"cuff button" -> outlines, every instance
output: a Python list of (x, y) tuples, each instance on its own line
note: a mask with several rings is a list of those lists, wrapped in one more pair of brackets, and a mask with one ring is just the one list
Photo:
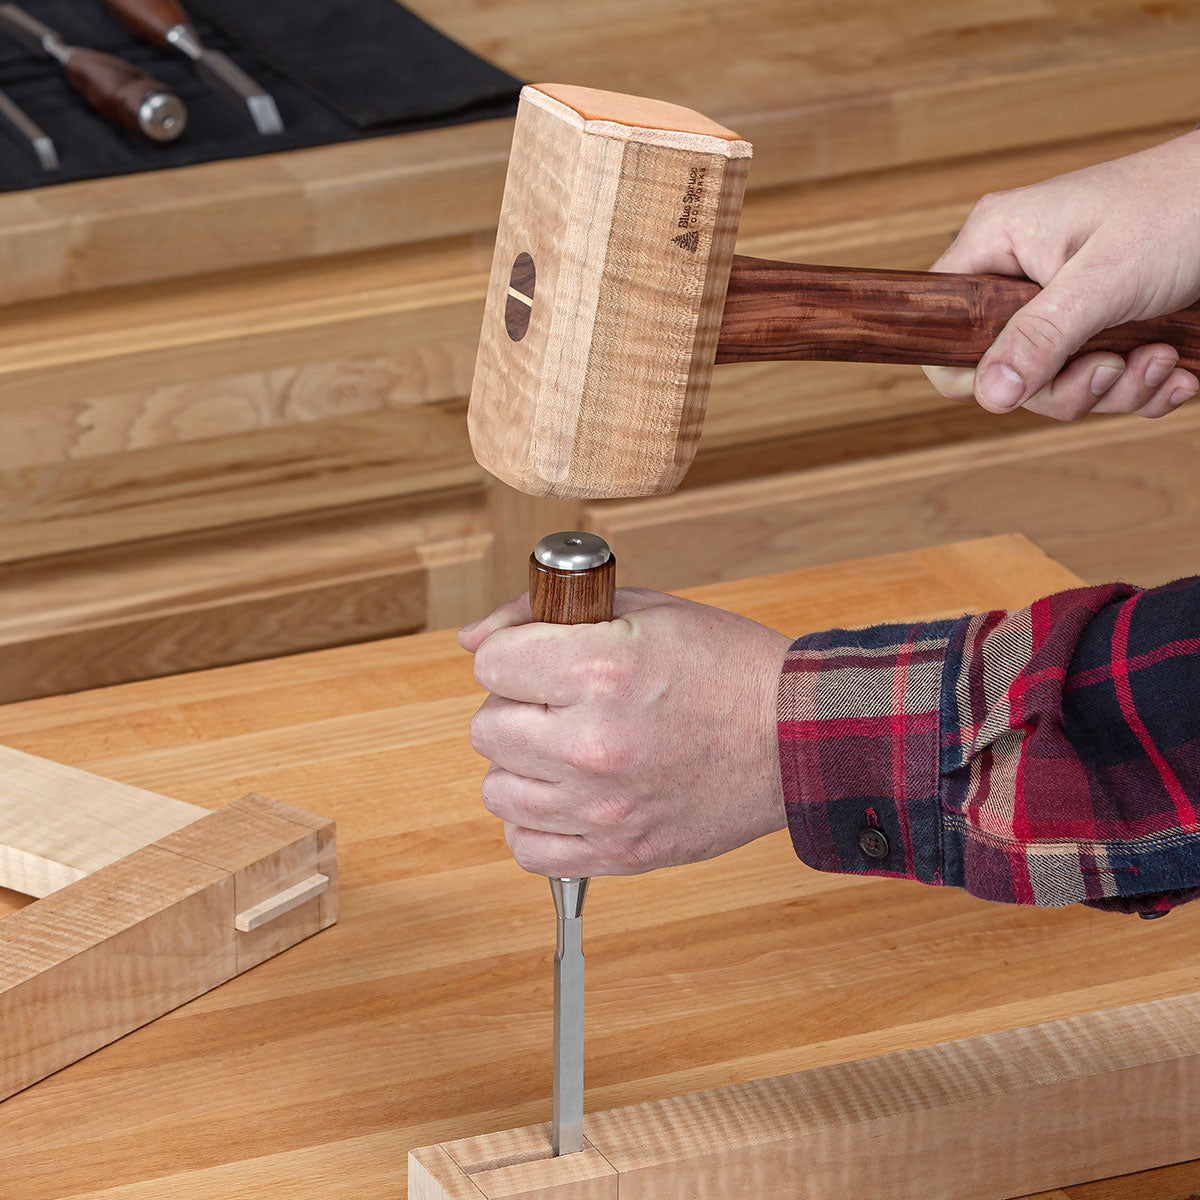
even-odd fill
[(881, 829), (874, 827), (864, 827), (858, 834), (857, 842), (862, 853), (869, 858), (876, 860), (886, 858), (890, 851), (890, 845), (887, 837)]

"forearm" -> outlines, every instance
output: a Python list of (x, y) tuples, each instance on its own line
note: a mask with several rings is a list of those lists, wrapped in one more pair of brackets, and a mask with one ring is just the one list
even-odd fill
[(793, 644), (782, 674), (779, 695), (779, 747), (788, 821), (799, 857), (816, 869), (906, 877), (931, 884), (958, 886), (990, 900), (1049, 905), (1079, 902), (1131, 911), (1165, 909), (1200, 892), (1200, 834), (1195, 807), (1200, 795), (1200, 579), (1140, 593), (1121, 584), (1062, 593), (1015, 613), (996, 612), (931, 623), (810, 635)]

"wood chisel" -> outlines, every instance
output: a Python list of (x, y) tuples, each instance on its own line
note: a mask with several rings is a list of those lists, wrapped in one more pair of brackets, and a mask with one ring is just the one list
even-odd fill
[[(583, 1150), (584, 962), (582, 947), (582, 913), (589, 882), (588, 878), (550, 878), (557, 919), (557, 939), (554, 966), (554, 1016), (552, 1138), (554, 1155), (575, 1153)], [(612, 620), (616, 562), (606, 542), (596, 535), (575, 530), (550, 534), (539, 541), (530, 558), (530, 602), (534, 620), (558, 624), (581, 624)]]
[(200, 39), (183, 8), (173, 0), (104, 0), (108, 8), (127, 26), (144, 39), (165, 49), (173, 48), (193, 60), (203, 80), (239, 111), (248, 111), (257, 131), (263, 135), (279, 133), (285, 128), (273, 97), (231, 61), (224, 53), (207, 48)]
[(59, 166), (59, 160), (53, 140), (6, 94), (0, 89), (0, 118), (31, 150), (44, 170), (56, 170)]
[(0, 4), (0, 26), (23, 46), (37, 56), (50, 58), (60, 63), (70, 85), (101, 115), (154, 142), (167, 142), (176, 139), (185, 129), (187, 117), (186, 107), (176, 94), (131, 63), (110, 54), (69, 44), (56, 32), (14, 4)]

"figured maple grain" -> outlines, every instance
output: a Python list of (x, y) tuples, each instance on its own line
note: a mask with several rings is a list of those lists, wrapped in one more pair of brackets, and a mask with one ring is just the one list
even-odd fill
[[(312, 876), (333, 854), (333, 822), (251, 794), (214, 813), (7, 749), (0, 756), (0, 785), (8, 775), (29, 777), (39, 789), (45, 842), (68, 850), (56, 856), (87, 865), (88, 872), (0, 922), (0, 1016), (7, 1034), (0, 1066), (0, 1099), (13, 1094), (319, 931), (333, 919), (315, 891), (252, 928), (241, 929), (235, 918)], [(17, 807), (13, 841), (19, 845), (36, 844), (38, 813)], [(336, 874), (324, 879), (324, 893), (336, 888)]]
[(442, 1143), (445, 1160), (426, 1149), (413, 1156), (412, 1175), (436, 1179), (429, 1200), (455, 1200), (467, 1181), (491, 1200), (620, 1196), (626, 1200), (731, 1200), (750, 1195), (765, 1200), (833, 1200), (878, 1194), (892, 1200), (1007, 1200), (1020, 1193), (1200, 1155), (1197, 1094), (1200, 1090), (1200, 996), (1192, 994), (679, 1096), (587, 1116), (585, 1153), (555, 1158), (545, 1144), (544, 1125), (469, 1140), (470, 1153), (462, 1153), (463, 1143)]
[[(447, 631), (0, 707), (0, 742), (64, 759), (195, 804), (246, 791), (267, 791), (338, 819), (343, 915), (337, 927), (5, 1102), (0, 1130), (6, 1199), (206, 1200), (215, 1195), (288, 1195), (300, 1200), (350, 1200), (405, 1192), (407, 1150), (548, 1120), (551, 1093), (550, 960), (544, 881), (520, 871), (478, 797), (483, 765), (470, 750), (466, 725), (481, 699), (469, 659)], [(1195, 987), (1195, 916), (1184, 909), (1159, 922), (1137, 922), (1083, 909), (1037, 910), (983, 904), (952, 890), (807, 872), (781, 835), (705, 863), (630, 879), (597, 879), (589, 897), (588, 1113), (1184, 993)], [(1078, 581), (1021, 538), (1001, 538), (710, 586), (690, 593), (796, 634), (807, 630), (1019, 604)], [(536, 536), (561, 525), (539, 518)], [(528, 540), (513, 558), (524, 572)]]
[[(494, 475), (525, 493), (556, 496), (632, 496), (674, 490), (696, 451), (711, 373), (720, 313), (751, 151), (749, 144), (694, 113), (681, 115), (672, 106), (592, 89), (566, 88), (576, 106), (582, 96), (601, 116), (556, 99), (555, 85), (528, 85), (521, 95), (471, 391), (468, 425), (475, 458)], [(523, 253), (532, 257), (537, 277), (526, 329), (515, 339), (509, 312), (513, 266)], [(658, 125), (638, 124), (647, 111), (666, 113)]]

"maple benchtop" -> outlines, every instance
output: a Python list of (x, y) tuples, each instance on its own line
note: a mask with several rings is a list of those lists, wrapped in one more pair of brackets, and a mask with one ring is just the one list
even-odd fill
[[(340, 924), (6, 1101), (0, 1108), (0, 1192), (6, 1200), (138, 1200), (278, 1196), (301, 1200), (403, 1196), (409, 1148), (543, 1120), (549, 1116), (552, 908), (544, 881), (519, 871), (477, 795), (484, 764), (468, 748), (467, 721), (482, 696), (451, 632), (438, 632), (0, 707), (0, 742), (210, 808), (255, 790), (338, 820), (342, 910)], [(800, 865), (783, 833), (707, 863), (593, 885), (585, 931), (589, 988), (587, 1108), (591, 1111), (1195, 990), (1200, 904), (1153, 924), (1079, 908), (1040, 910), (986, 904), (956, 891), (897, 881), (815, 874)], [(687, 594), (740, 611), (790, 632), (1018, 605), (1079, 581), (1022, 537), (1006, 536), (696, 589)], [(1106, 1198), (1093, 1184), (1062, 1195)]]

